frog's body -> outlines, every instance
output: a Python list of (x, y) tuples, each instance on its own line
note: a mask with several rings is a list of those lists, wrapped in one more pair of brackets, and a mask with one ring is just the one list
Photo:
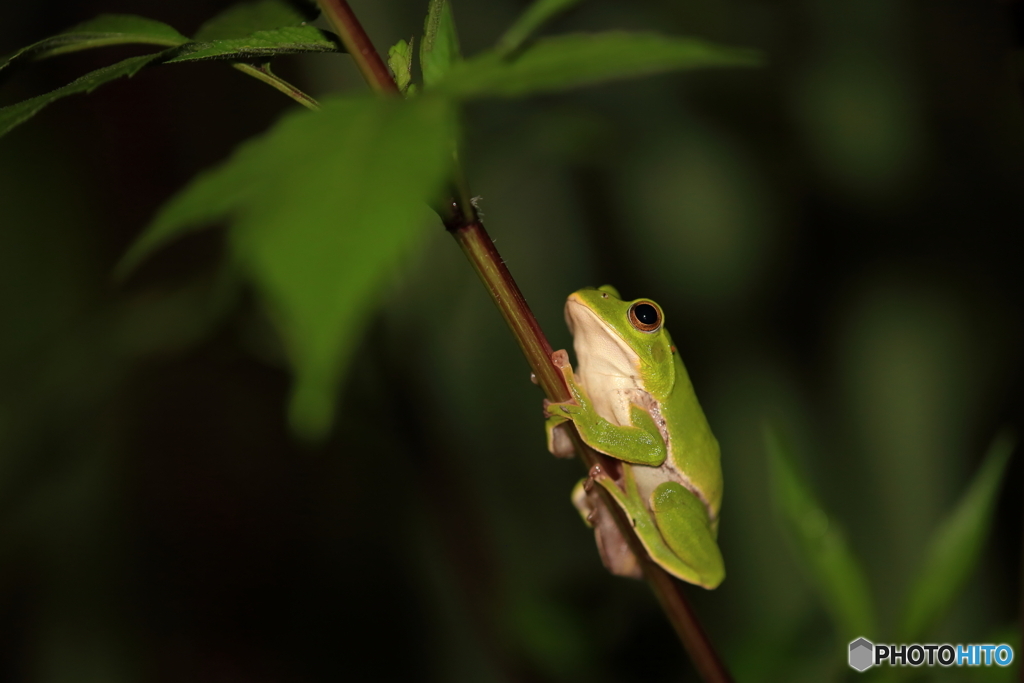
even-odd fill
[[(617, 460), (620, 472), (594, 472), (592, 479), (609, 491), (628, 516), (651, 559), (677, 577), (707, 588), (714, 588), (724, 579), (724, 566), (716, 541), (722, 487), (719, 448), (698, 402), (684, 366), (664, 325), (660, 308), (648, 299), (624, 303), (613, 288), (607, 286), (597, 289), (583, 289), (571, 295), (566, 304), (566, 320), (573, 334), (578, 366), (574, 374), (564, 350), (552, 357), (564, 374), (575, 400), (566, 403), (546, 403), (550, 451), (559, 456), (572, 455), (572, 445), (560, 425), (573, 420), (585, 444)], [(638, 577), (641, 569), (608, 513), (602, 514), (601, 499), (580, 482), (572, 499), (586, 519), (594, 524), (601, 556), (611, 572)]]

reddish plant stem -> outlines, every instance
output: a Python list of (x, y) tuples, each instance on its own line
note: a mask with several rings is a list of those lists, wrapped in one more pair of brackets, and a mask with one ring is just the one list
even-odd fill
[[(650, 560), (635, 534), (631, 533), (625, 535), (633, 551), (640, 560), (646, 580), (685, 648), (701, 678), (707, 683), (732, 683), (732, 678), (683, 593), (680, 582)], [(608, 495), (605, 500), (606, 507), (613, 502)]]
[(380, 93), (398, 96), (400, 92), (388, 69), (348, 4), (345, 0), (317, 0), (325, 17), (340, 38), (343, 44), (355, 61), (364, 78), (372, 89)]
[[(457, 241), (498, 308), (520, 346), (539, 384), (551, 401), (566, 401), (572, 398), (560, 372), (551, 361), (552, 349), (516, 283), (470, 203), (452, 200), (444, 221), (447, 229)], [(642, 566), (647, 581), (705, 683), (733, 683), (731, 678), (683, 594), (681, 583), (650, 560), (624, 512), (601, 486), (598, 492)], [(375, 91), (388, 94), (400, 94), (395, 82), (345, 0), (317, 0), (326, 16), (357, 63), (361, 72)], [(575, 429), (570, 432), (577, 452), (588, 470), (596, 466), (608, 470), (604, 456), (585, 445)], [(456, 196), (469, 196), (463, 180)], [(455, 172), (461, 179), (461, 168)]]
[(458, 205), (453, 202), (450, 216), (445, 222), (446, 227), (459, 244), (507, 323), (533, 371), (537, 381), (550, 399), (557, 401), (565, 401), (571, 398), (561, 374), (550, 361), (552, 349), (531, 310), (482, 223), (477, 218), (465, 219)]

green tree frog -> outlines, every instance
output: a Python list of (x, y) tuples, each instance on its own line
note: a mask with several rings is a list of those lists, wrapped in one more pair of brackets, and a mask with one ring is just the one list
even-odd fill
[(697, 399), (686, 370), (666, 328), (662, 309), (652, 300), (623, 301), (614, 287), (584, 288), (568, 296), (564, 314), (572, 335), (577, 361), (575, 374), (564, 350), (556, 351), (551, 358), (563, 374), (574, 399), (566, 402), (544, 402), (549, 450), (558, 457), (572, 457), (574, 448), (565, 427), (572, 420), (585, 444), (613, 459), (609, 472), (597, 467), (573, 489), (572, 500), (588, 524), (593, 525), (599, 551), (605, 566), (616, 575), (641, 577), (640, 565), (593, 487), (600, 484), (625, 512), (651, 559), (677, 578), (712, 590), (724, 580), (724, 564), (716, 539), (723, 488), (719, 447)]

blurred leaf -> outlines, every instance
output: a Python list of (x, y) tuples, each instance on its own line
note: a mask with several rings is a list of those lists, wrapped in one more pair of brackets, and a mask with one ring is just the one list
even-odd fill
[(841, 527), (829, 518), (819, 505), (810, 488), (799, 475), (788, 450), (772, 427), (765, 427), (765, 441), (771, 466), (773, 495), (777, 510), (791, 535), (796, 541), (799, 562), (805, 566), (818, 590), (841, 638), (845, 641), (875, 633), (875, 620), (873, 604), (862, 568), (847, 543)]
[(262, 0), (255, 2), (238, 3), (205, 22), (195, 33), (194, 39), (199, 42), (244, 38), (258, 32), (289, 26), (298, 26), (304, 22), (304, 17), (289, 4), (280, 0)]
[(4, 135), (33, 116), (48, 105), (62, 98), (76, 93), (89, 92), (110, 81), (123, 77), (131, 77), (148, 64), (164, 55), (163, 52), (153, 54), (133, 57), (103, 68), (91, 72), (62, 87), (50, 92), (0, 109), (0, 136)]
[(980, 638), (978, 642), (996, 644), (1010, 644), (1014, 649), (1015, 653), (1014, 660), (1007, 666), (991, 666), (977, 667), (972, 671), (971, 683), (1008, 683), (1020, 681), (1020, 661), (1018, 655), (1021, 638), (1021, 624), (1012, 622), (991, 630)]
[(594, 645), (588, 638), (584, 621), (578, 616), (550, 597), (524, 591), (516, 596), (509, 611), (509, 630), (515, 633), (519, 645), (527, 656), (530, 662), (545, 674), (545, 679), (555, 681), (586, 680), (593, 677)]
[(455, 63), (461, 59), (458, 39), (451, 7), (447, 0), (431, 0), (425, 25), (424, 34), (420, 50), (420, 63), (424, 84), (431, 85), (440, 81)]
[(111, 336), (110, 343), (124, 357), (135, 358), (153, 355), (178, 353), (206, 338), (224, 318), (236, 302), (241, 292), (237, 275), (230, 265), (225, 265), (213, 278), (204, 278), (172, 290), (150, 289), (139, 293), (116, 310), (110, 325)]
[(438, 91), (460, 98), (491, 97), (516, 97), (671, 71), (716, 66), (753, 66), (762, 63), (759, 53), (755, 50), (722, 46), (698, 39), (673, 37), (650, 33), (607, 32), (594, 34), (573, 34), (541, 39), (514, 59), (506, 59), (492, 51), (456, 65), (436, 87)]
[[(132, 76), (150, 62), (177, 63), (207, 60), (267, 59), (276, 55), (318, 52), (339, 52), (341, 47), (313, 26), (297, 26), (260, 30), (244, 36), (193, 43), (166, 24), (130, 15), (104, 15), (63, 33), (22, 49), (0, 64), (0, 70), (13, 62), (106, 45), (130, 43), (144, 43), (172, 46), (166, 50), (149, 55), (134, 57), (91, 72), (56, 90), (0, 109), (0, 136), (4, 135), (55, 101), (72, 94), (91, 91), (109, 81), (125, 76)], [(252, 5), (236, 7), (208, 22), (199, 31), (206, 36), (224, 35), (229, 36), (248, 27), (281, 21), (301, 22), (303, 18), (282, 3), (270, 0)], [(295, 89), (272, 74), (261, 78), (284, 92)]]
[(167, 24), (133, 15), (106, 14), (85, 22), (54, 36), (41, 40), (14, 53), (0, 62), (0, 70), (17, 62), (45, 58), (64, 53), (112, 45), (129, 44), (150, 44), (169, 47), (185, 44), (189, 40)]
[(259, 31), (243, 38), (216, 40), (209, 42), (194, 42), (181, 46), (172, 57), (164, 63), (175, 63), (219, 59), (230, 60), (267, 59), (278, 55), (306, 53), (341, 52), (338, 44), (331, 40), (320, 30), (311, 26), (284, 27), (271, 30)]
[(334, 389), (387, 274), (423, 234), (427, 202), (439, 191), (451, 163), (452, 113), (447, 103), (430, 97), (405, 101), (370, 98), (337, 98), (325, 103), (321, 112), (298, 112), (285, 117), (265, 135), (242, 145), (224, 164), (200, 175), (162, 209), (125, 257), (119, 269), (122, 273), (161, 245), (183, 233), (228, 217), (232, 223), (230, 244), (234, 256), (265, 297), (288, 350), (296, 377), (291, 406), (292, 425), (302, 436), (322, 437), (330, 426)]
[(1002, 432), (995, 437), (975, 479), (954, 510), (939, 526), (931, 539), (924, 564), (911, 589), (905, 616), (901, 628), (901, 642), (917, 642), (948, 608), (974, 569), (991, 525), (999, 488), (1006, 466), (1015, 446), (1015, 439), (1009, 432)]
[(412, 42), (408, 43), (403, 39), (391, 47), (388, 52), (388, 64), (395, 78), (396, 84), (401, 92), (405, 93), (408, 89), (410, 85), (412, 76), (412, 65), (413, 47)]
[(558, 14), (577, 4), (581, 0), (536, 0), (516, 21), (499, 40), (495, 47), (495, 52), (503, 56), (507, 55), (519, 48), (526, 39), (542, 25)]

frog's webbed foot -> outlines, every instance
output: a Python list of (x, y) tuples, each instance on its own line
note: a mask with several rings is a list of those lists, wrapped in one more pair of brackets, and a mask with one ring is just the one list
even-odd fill
[(581, 386), (577, 383), (566, 351), (562, 349), (552, 353), (551, 359), (552, 363), (562, 374), (570, 393), (570, 399), (565, 401), (553, 401), (545, 399), (543, 403), (545, 417), (557, 424), (570, 420), (576, 421), (580, 418), (595, 418), (587, 396)]
[(613, 574), (630, 578), (642, 579), (642, 568), (635, 554), (633, 553), (599, 494), (597, 489), (593, 484), (593, 470), (590, 478), (580, 480), (574, 488), (572, 494), (572, 501), (587, 525), (593, 527), (599, 554), (605, 567)]
[[(575, 454), (575, 448), (568, 430), (573, 428), (567, 424), (566, 418), (557, 416), (549, 416), (545, 424), (548, 451), (557, 457), (564, 458), (572, 458)], [(545, 402), (545, 412), (547, 412), (547, 402)]]
[(572, 396), (572, 401), (586, 406), (586, 398), (583, 394), (580, 388), (576, 383), (572, 367), (569, 361), (568, 354), (565, 348), (552, 352), (551, 361), (553, 366), (560, 371)]
[(544, 415), (547, 419), (546, 428), (548, 450), (557, 457), (571, 458), (575, 453), (574, 445), (567, 431), (572, 428), (564, 424), (586, 410), (585, 405), (585, 400), (575, 382), (567, 352), (563, 349), (554, 352), (551, 358), (553, 365), (562, 372), (573, 398), (568, 401), (557, 402), (544, 399), (543, 404)]

